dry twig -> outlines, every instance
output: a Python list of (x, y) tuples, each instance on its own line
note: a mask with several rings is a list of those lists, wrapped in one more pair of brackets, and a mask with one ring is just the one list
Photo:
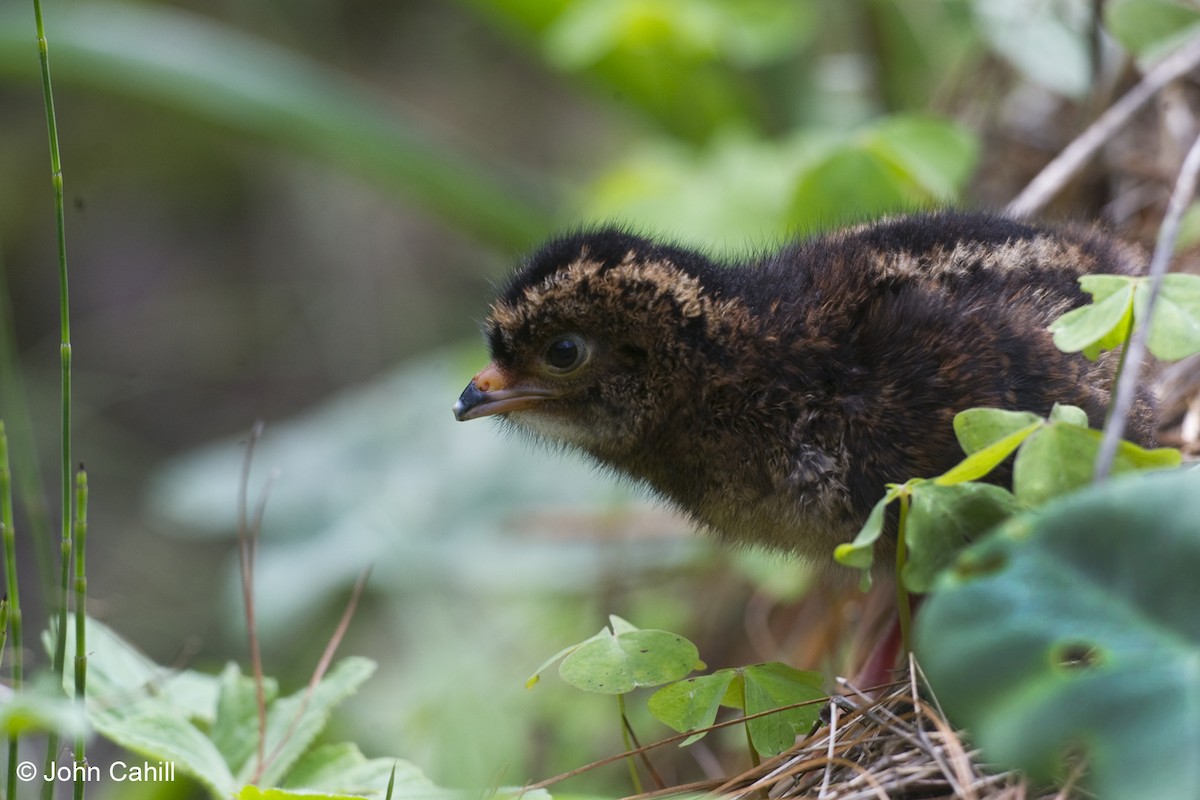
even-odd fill
[(1006, 211), (1013, 216), (1027, 216), (1041, 210), (1088, 162), (1105, 143), (1132, 118), (1137, 111), (1168, 84), (1200, 66), (1200, 36), (1196, 36), (1147, 72), (1142, 80), (1103, 113), (1042, 170), (1018, 196), (1008, 204)]

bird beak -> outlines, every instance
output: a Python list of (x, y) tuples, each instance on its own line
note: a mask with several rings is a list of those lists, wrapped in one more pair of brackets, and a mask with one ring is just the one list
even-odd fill
[(537, 386), (514, 384), (504, 372), (493, 363), (487, 366), (474, 377), (461, 394), (453, 409), (457, 421), (463, 421), (525, 409), (538, 402), (556, 396), (553, 391)]

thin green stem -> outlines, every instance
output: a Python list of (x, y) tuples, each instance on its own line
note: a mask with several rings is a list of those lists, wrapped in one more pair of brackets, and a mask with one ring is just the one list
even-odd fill
[(895, 586), (896, 592), (898, 623), (899, 621), (902, 648), (905, 656), (911, 651), (910, 645), (911, 611), (911, 599), (904, 585), (903, 572), (907, 559), (906, 534), (906, 524), (910, 500), (908, 491), (900, 494), (900, 508), (897, 532)]
[[(631, 737), (627, 720), (624, 694), (617, 694), (617, 701), (623, 741), (626, 751), (631, 753), (635, 749)], [(635, 757), (630, 753), (626, 759), (635, 795), (643, 794), (643, 789), (636, 765)]]
[[(22, 621), (16, 564), (16, 550), (7, 438), (4, 423), (0, 420), (0, 530), (2, 534), (5, 565), (5, 589), (8, 606), (8, 637), (12, 643), (12, 690), (19, 693), (23, 683)], [(18, 755), (18, 737), (11, 733), (8, 740), (7, 798), (16, 798)]]
[[(64, 674), (67, 612), (70, 588), (72, 533), (71, 383), (71, 364), (72, 356), (69, 317), (69, 300), (65, 229), (65, 211), (63, 174), (55, 113), (47, 42), (40, 0), (33, 0), (51, 161), (51, 177), (55, 202), (60, 304), (61, 418), (61, 512), (62, 516), (61, 577), (53, 667), (60, 680)], [(47, 769), (52, 765), (58, 746), (58, 735), (54, 732), (48, 737), (46, 763)], [(46, 800), (53, 798), (53, 781), (44, 783), (42, 795)]]
[[(1126, 367), (1128, 352), (1135, 326), (1134, 313), (1130, 312), (1123, 336), (1118, 362), (1112, 383), (1113, 388), (1117, 386)], [(1111, 424), (1116, 404), (1110, 402), (1106, 410), (1105, 425), (1106, 429)]]
[[(88, 489), (86, 470), (81, 466), (76, 475), (75, 518), (74, 534), (75, 572), (75, 659), (74, 670), (76, 702), (83, 714), (86, 699), (87, 652), (86, 639), (86, 598), (87, 586), (85, 566)], [(84, 800), (84, 781), (82, 776), (86, 774), (86, 737), (81, 731), (76, 737), (74, 758), (76, 767), (73, 796), (74, 800)]]

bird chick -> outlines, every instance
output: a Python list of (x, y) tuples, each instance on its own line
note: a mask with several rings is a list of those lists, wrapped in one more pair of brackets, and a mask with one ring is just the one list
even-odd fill
[[(1059, 315), (1087, 301), (1076, 280), (1085, 273), (1139, 274), (1145, 263), (1139, 251), (1083, 226), (1052, 228), (986, 214), (942, 212), (893, 218), (798, 242), (746, 263), (719, 263), (694, 250), (663, 244), (610, 227), (553, 239), (529, 258), (494, 302), (485, 324), (492, 361), (470, 381), (453, 410), (459, 421), (495, 415), (533, 436), (582, 451), (606, 467), (644, 484), (724, 541), (765, 545), (827, 562), (836, 545), (852, 538), (888, 483), (940, 474), (963, 458), (951, 422), (961, 409), (986, 406), (1048, 414), (1055, 402), (1078, 405), (1098, 427), (1108, 402), (1114, 362), (1059, 352), (1046, 329)], [(1142, 396), (1129, 420), (1131, 439), (1150, 443), (1150, 399)]]

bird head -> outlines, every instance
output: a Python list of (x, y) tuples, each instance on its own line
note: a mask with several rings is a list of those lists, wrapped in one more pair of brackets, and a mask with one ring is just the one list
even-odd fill
[(620, 460), (647, 442), (661, 426), (680, 423), (687, 397), (703, 390), (702, 378), (712, 357), (727, 304), (710, 287), (715, 270), (707, 260), (692, 251), (664, 246), (610, 228), (557, 239), (544, 247), (523, 266), (493, 304), (484, 324), (492, 361), (471, 380), (453, 408), (460, 421), (495, 415), (537, 436), (583, 449), (604, 460)]

